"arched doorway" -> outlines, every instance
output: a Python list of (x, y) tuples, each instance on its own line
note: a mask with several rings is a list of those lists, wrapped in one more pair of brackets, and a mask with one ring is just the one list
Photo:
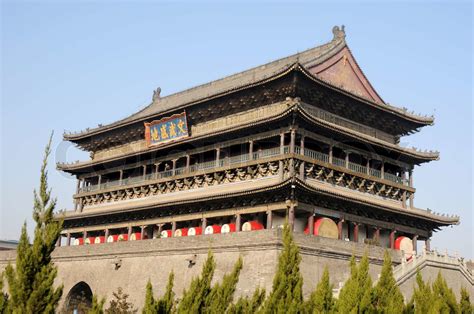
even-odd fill
[(91, 308), (92, 302), (92, 295), (93, 297), (92, 291), (88, 284), (84, 282), (79, 282), (70, 290), (67, 296), (65, 305), (67, 314), (85, 314)]

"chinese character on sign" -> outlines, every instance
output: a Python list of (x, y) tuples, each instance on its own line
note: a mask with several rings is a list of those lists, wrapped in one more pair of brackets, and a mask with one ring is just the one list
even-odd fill
[(161, 144), (167, 142), (188, 136), (188, 130), (186, 117), (186, 113), (184, 111), (183, 113), (174, 115), (173, 116), (149, 123), (145, 123), (145, 135), (147, 142), (148, 146)]

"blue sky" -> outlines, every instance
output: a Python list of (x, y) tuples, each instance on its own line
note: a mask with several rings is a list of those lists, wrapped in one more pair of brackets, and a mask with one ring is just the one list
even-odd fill
[(384, 4), (339, 2), (334, 3), (284, 2), (200, 3), (184, 2), (174, 3), (89, 1), (64, 3), (49, 1), (20, 2), (1, 1), (1, 177), (0, 238), (16, 239), (25, 218), (31, 227), (32, 191), (37, 184), (42, 152), (50, 131), (54, 130), (54, 151), (50, 167), (50, 183), (58, 200), (59, 208), (72, 208), (72, 196), (76, 183), (74, 179), (55, 170), (55, 162), (87, 159), (89, 155), (62, 141), (63, 130), (79, 130), (120, 119), (144, 107), (150, 102), (153, 89), (160, 86), (165, 95), (264, 63), (330, 41), (332, 26), (344, 24), (349, 45), (363, 71), (385, 101), (436, 117), (436, 125), (401, 141), (403, 145), (441, 151), (441, 160), (415, 168), (416, 206), (463, 217), (461, 225), (446, 229), (434, 235), (432, 247), (473, 258), (472, 153), (472, 5), (468, 2), (388, 2)]

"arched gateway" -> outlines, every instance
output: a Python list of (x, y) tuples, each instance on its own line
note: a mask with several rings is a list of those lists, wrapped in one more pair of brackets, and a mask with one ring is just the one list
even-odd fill
[(69, 314), (71, 313), (78, 314), (87, 313), (87, 310), (91, 308), (92, 302), (92, 295), (93, 297), (92, 291), (90, 287), (87, 283), (83, 282), (79, 282), (71, 288), (67, 296), (65, 306), (65, 312)]

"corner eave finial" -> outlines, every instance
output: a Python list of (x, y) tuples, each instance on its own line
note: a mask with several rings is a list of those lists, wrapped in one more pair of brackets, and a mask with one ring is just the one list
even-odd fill
[(153, 102), (157, 102), (160, 98), (161, 89), (159, 86), (157, 89), (153, 91), (153, 95), (152, 100)]
[(334, 26), (332, 30), (333, 34), (333, 40), (344, 39), (345, 39), (345, 26), (343, 25), (342, 24), (341, 27), (337, 26), (338, 25)]

